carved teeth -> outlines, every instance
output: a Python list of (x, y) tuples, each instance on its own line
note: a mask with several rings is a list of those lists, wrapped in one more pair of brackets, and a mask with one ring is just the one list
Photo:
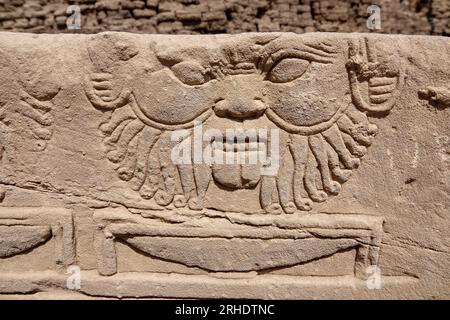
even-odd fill
[[(235, 135), (232, 139), (228, 139), (225, 137), (221, 140), (217, 141), (213, 138), (211, 139), (211, 143), (215, 151), (216, 150), (226, 152), (238, 152), (259, 151), (265, 151), (269, 149), (267, 147), (268, 143), (266, 137), (258, 137), (258, 141), (254, 141), (248, 137), (246, 137), (243, 139)], [(229, 141), (229, 140), (233, 140), (234, 141)]]

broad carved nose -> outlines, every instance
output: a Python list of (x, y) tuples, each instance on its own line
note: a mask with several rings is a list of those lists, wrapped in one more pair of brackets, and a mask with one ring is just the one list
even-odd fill
[(261, 80), (253, 75), (239, 75), (237, 76), (232, 76), (224, 82), (222, 89), (222, 94), (219, 100), (215, 105), (214, 110), (218, 116), (223, 117), (241, 119), (258, 117), (264, 113), (266, 107), (261, 98)]
[(236, 97), (232, 99), (227, 99), (218, 101), (215, 106), (214, 110), (217, 115), (221, 117), (235, 118), (239, 119), (252, 118), (258, 117), (264, 113), (266, 106), (261, 100), (257, 99), (253, 99), (242, 97)]

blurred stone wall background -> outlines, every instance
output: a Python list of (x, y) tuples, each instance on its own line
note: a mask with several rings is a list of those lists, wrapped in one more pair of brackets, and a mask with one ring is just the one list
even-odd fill
[[(367, 7), (372, 4), (378, 5), (381, 9), (381, 33), (416, 34), (450, 35), (450, 0), (247, 0), (83, 0), (73, 1), (51, 0), (0, 0), (0, 29), (10, 31), (43, 32), (51, 33), (64, 32), (77, 32), (88, 33), (108, 30), (153, 33), (181, 34), (230, 33), (264, 31), (289, 31), (299, 33), (317, 31), (340, 32), (368, 32), (366, 21), (368, 17)], [(72, 4), (79, 5), (81, 13), (81, 30), (68, 30), (66, 26), (67, 6)]]

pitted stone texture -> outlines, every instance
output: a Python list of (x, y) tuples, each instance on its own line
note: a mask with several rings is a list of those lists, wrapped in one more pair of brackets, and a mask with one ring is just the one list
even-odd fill
[[(55, 294), (65, 289), (80, 267), (82, 276), (80, 293), (98, 297), (281, 298), (449, 298), (449, 160), (449, 136), (450, 40), (442, 37), (327, 33), (298, 35), (291, 33), (253, 33), (237, 35), (195, 36), (146, 35), (110, 32), (91, 35), (48, 35), (0, 33), (0, 294)], [(198, 149), (226, 156), (263, 150), (267, 163), (212, 163), (198, 157)], [(237, 133), (266, 129), (256, 143)], [(380, 271), (382, 288), (372, 291), (366, 286)], [(192, 163), (175, 162), (174, 150), (179, 151)], [(224, 139), (227, 129), (234, 130), (230, 140)]]

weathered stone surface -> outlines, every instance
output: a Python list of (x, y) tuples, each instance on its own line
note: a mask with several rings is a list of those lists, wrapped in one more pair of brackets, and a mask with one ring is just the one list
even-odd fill
[(194, 0), (190, 1), (170, 0), (133, 1), (113, 0), (91, 0), (84, 3), (77, 1), (68, 2), (64, 0), (27, 0), (10, 3), (12, 1), (0, 1), (0, 30), (38, 32), (50, 33), (72, 31), (67, 29), (66, 20), (73, 16), (73, 11), (65, 12), (69, 4), (80, 4), (81, 24), (79, 32), (124, 31), (155, 33), (185, 34), (258, 32), (283, 31), (301, 33), (317, 31), (330, 32), (368, 32), (366, 22), (370, 15), (367, 10), (370, 5), (378, 5), (381, 10), (381, 33), (450, 35), (450, 9), (448, 0), (412, 0), (408, 1), (396, 0), (267, 0), (250, 1), (234, 0)]
[(0, 241), (0, 257), (3, 258), (11, 256), (20, 253), (36, 246), (47, 240), (50, 236), (51, 232), (49, 227), (43, 226), (0, 226), (0, 232), (1, 236)]
[[(449, 138), (450, 46), (449, 38), (418, 36), (388, 36), (368, 34), (332, 34), (253, 33), (238, 35), (196, 36), (143, 35), (111, 32), (92, 35), (72, 35), (0, 34), (0, 268), (0, 294), (66, 294), (71, 290), (94, 297), (299, 298), (449, 298), (450, 230), (449, 226), (450, 160)], [(173, 8), (184, 19), (195, 20), (199, 17), (184, 9), (168, 7), (158, 7), (169, 14)], [(129, 10), (146, 10), (153, 2), (129, 2)], [(80, 286), (70, 286), (78, 274), (81, 269)]]

